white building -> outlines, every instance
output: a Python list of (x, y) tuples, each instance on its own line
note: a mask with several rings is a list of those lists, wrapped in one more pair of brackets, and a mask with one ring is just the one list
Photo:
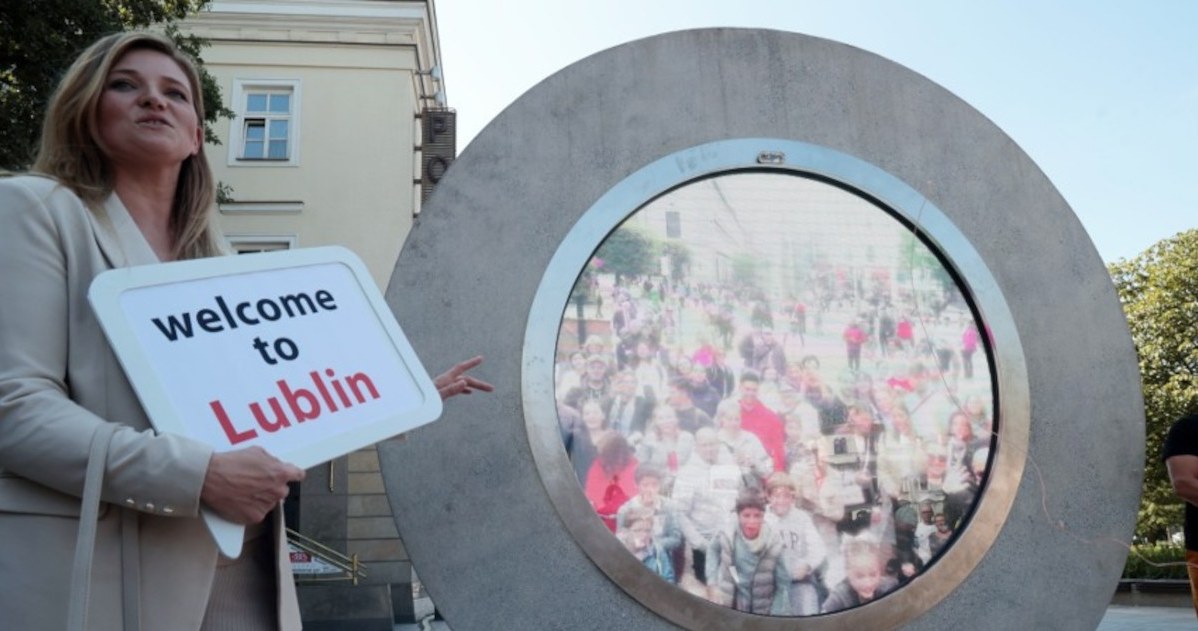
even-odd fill
[[(435, 11), (432, 0), (213, 0), (206, 9), (183, 24), (184, 30), (210, 41), (202, 53), (205, 67), (217, 79), (227, 107), (236, 115), (214, 125), (223, 145), (206, 147), (217, 181), (230, 189), (219, 203), (221, 226), (235, 248), (243, 252), (338, 244), (357, 252), (382, 290), (386, 287), (399, 252), (433, 178), (453, 159), (452, 111), (445, 109)], [(348, 582), (301, 586), (301, 599), (307, 628), (341, 628), (352, 623), (344, 617), (329, 620), (327, 603), (338, 602), (358, 626), (366, 619), (411, 620), (412, 572), (391, 515), (373, 447), (312, 469), (288, 505), (289, 526), (337, 551), (356, 556), (366, 564), (366, 584), (350, 587)], [(434, 159), (432, 179), (422, 171)], [(426, 129), (438, 131), (426, 146)], [(378, 602), (390, 605), (380, 614)]]
[(437, 108), (441, 92), (439, 48), (433, 2), (376, 0), (214, 0), (205, 11), (185, 23), (188, 31), (210, 40), (202, 60), (218, 82), (234, 118), (220, 121), (215, 127), (224, 144), (208, 151), (217, 179), (232, 190), (220, 206), (222, 227), (238, 249), (256, 250), (336, 244), (348, 246), (362, 257), (381, 287), (385, 287), (403, 241), (420, 206), (421, 124), (426, 109)]

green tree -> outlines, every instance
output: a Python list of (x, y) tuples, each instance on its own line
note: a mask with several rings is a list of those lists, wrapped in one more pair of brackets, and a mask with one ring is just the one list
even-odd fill
[(908, 282), (912, 279), (918, 277), (917, 270), (921, 270), (937, 281), (943, 291), (950, 291), (955, 290), (956, 285), (943, 263), (929, 248), (925, 243), (912, 233), (905, 233), (902, 237), (899, 250), (901, 259), (895, 261), (899, 274), (900, 282)]
[(691, 260), (691, 251), (682, 241), (670, 241), (661, 245), (661, 253), (669, 257), (670, 267), (670, 276), (672, 280), (679, 281), (683, 279), (689, 267)]
[(770, 262), (750, 253), (741, 252), (733, 256), (731, 262), (733, 282), (741, 286), (759, 288), (759, 281), (769, 266)]
[(1112, 263), (1109, 268), (1120, 298), (1138, 354), (1146, 414), (1146, 455), (1144, 488), (1137, 523), (1136, 535), (1148, 541), (1161, 540), (1169, 527), (1182, 523), (1182, 505), (1173, 492), (1160, 457), (1164, 439), (1171, 424), (1182, 415), (1198, 412), (1198, 230), (1189, 230), (1159, 242), (1135, 258)]
[[(210, 0), (11, 0), (0, 3), (0, 168), (16, 171), (27, 169), (32, 162), (41, 130), (41, 123), (48, 100), (62, 73), (85, 47), (100, 37), (110, 33), (153, 26), (161, 29), (183, 49), (203, 64), (198, 53), (206, 43), (202, 39), (180, 33), (175, 22), (202, 9)], [(205, 134), (208, 142), (218, 142), (210, 126), (221, 117), (229, 117), (233, 113), (223, 106), (218, 84), (200, 65), (206, 111)]]
[(614, 274), (618, 277), (652, 274), (658, 273), (657, 247), (654, 239), (638, 228), (625, 224), (613, 231), (596, 251), (595, 256), (603, 261), (603, 270)]

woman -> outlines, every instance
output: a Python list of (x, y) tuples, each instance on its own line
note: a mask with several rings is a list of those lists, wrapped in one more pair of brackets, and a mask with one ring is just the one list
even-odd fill
[(665, 471), (665, 488), (670, 490), (674, 478), (681, 467), (689, 458), (694, 448), (694, 435), (680, 428), (678, 417), (674, 409), (666, 405), (658, 405), (653, 412), (653, 419), (650, 430), (637, 448), (637, 455), (640, 462), (657, 466)]
[(740, 401), (729, 399), (721, 402), (717, 409), (715, 420), (718, 438), (734, 456), (737, 463), (741, 469), (743, 482), (747, 486), (762, 488), (763, 479), (774, 470), (774, 462), (758, 437), (753, 433), (743, 430), (742, 425)]
[(767, 407), (771, 410), (776, 411), (783, 409), (783, 404), (781, 392), (781, 383), (779, 370), (773, 365), (764, 368), (761, 374), (761, 379), (758, 392), (758, 399)]
[[(192, 62), (159, 35), (125, 32), (103, 38), (84, 51), (65, 74), (49, 104), (33, 175), (0, 180), (0, 449), (0, 583), (16, 587), (0, 591), (0, 608), (6, 629), (90, 628), (210, 629), (233, 624), (246, 629), (297, 629), (300, 621), (278, 503), (305, 473), (255, 447), (219, 454), (203, 443), (179, 436), (155, 434), (85, 300), (92, 278), (110, 268), (216, 255), (224, 248), (211, 219), (214, 183), (202, 149), (203, 106), (198, 76)], [(242, 554), (237, 560), (221, 558), (199, 514), (201, 504), (231, 521), (248, 526)], [(475, 357), (436, 379), (443, 397), (491, 386), (464, 374), (481, 360)]]
[(596, 456), (587, 475), (584, 490), (585, 495), (604, 523), (612, 533), (616, 533), (616, 520), (619, 509), (638, 492), (635, 480), (635, 473), (639, 464), (626, 438), (613, 430), (603, 436), (598, 443)]
[(601, 401), (595, 400), (588, 400), (583, 402), (581, 412), (582, 426), (575, 427), (568, 439), (566, 447), (567, 451), (580, 484), (585, 485), (589, 473), (597, 452), (597, 446), (603, 437), (609, 432), (607, 420)]
[(559, 363), (555, 380), (555, 391), (558, 398), (564, 398), (565, 394), (580, 386), (582, 382), (582, 377), (585, 373), (587, 358), (585, 353), (581, 351), (575, 351), (569, 355), (568, 362)]
[(855, 373), (860, 370), (860, 363), (862, 348), (867, 340), (868, 336), (858, 320), (854, 319), (850, 323), (846, 328), (842, 335), (846, 348), (848, 365), (849, 369)]
[(642, 339), (636, 342), (633, 365), (638, 385), (638, 393), (654, 400), (661, 400), (666, 395), (667, 372), (662, 360), (662, 350), (649, 339)]
[(890, 431), (884, 432), (879, 441), (877, 477), (880, 491), (898, 502), (913, 502), (918, 499), (920, 482), (926, 466), (926, 456), (922, 440), (917, 436), (910, 415), (902, 404), (893, 406), (890, 417), (891, 423)]
[(721, 398), (720, 394), (713, 385), (709, 382), (707, 373), (703, 366), (692, 360), (683, 357), (677, 362), (676, 366), (678, 373), (674, 382), (685, 386), (693, 405), (704, 413), (708, 418), (712, 417)]
[(843, 485), (835, 470), (827, 461), (834, 452), (833, 437), (827, 437), (818, 442), (813, 458), (802, 460), (791, 467), (790, 478), (796, 483), (796, 497), (799, 507), (809, 512), (816, 529), (823, 541), (826, 554), (826, 564), (821, 570), (818, 577), (826, 585), (832, 585), (844, 578), (844, 564), (841, 555), (841, 533), (837, 525), (846, 517)]

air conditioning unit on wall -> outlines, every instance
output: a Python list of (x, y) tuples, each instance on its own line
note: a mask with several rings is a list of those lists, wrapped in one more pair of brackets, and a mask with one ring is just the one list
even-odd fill
[(422, 202), (427, 201), (436, 186), (456, 157), (456, 112), (448, 109), (425, 109), (422, 114), (422, 164), (421, 168)]

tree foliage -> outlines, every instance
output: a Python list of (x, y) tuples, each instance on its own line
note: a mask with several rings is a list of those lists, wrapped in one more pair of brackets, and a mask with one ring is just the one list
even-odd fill
[(900, 258), (896, 263), (900, 279), (908, 281), (912, 278), (919, 276), (915, 271), (920, 270), (938, 282), (944, 292), (956, 290), (956, 285), (945, 265), (922, 240), (912, 233), (905, 233), (902, 237), (900, 248)]
[(674, 280), (682, 280), (688, 270), (691, 260), (691, 251), (682, 241), (669, 241), (660, 246), (661, 253), (669, 257), (670, 273), (670, 277)]
[(1182, 523), (1182, 505), (1173, 492), (1160, 456), (1164, 440), (1171, 423), (1185, 414), (1198, 412), (1198, 230), (1190, 230), (1161, 241), (1135, 258), (1112, 263), (1109, 269), (1116, 286), (1138, 354), (1146, 414), (1146, 458), (1144, 488), (1137, 526), (1137, 536), (1150, 541), (1163, 539), (1168, 528)]
[[(199, 52), (206, 42), (196, 37), (181, 34), (174, 23), (203, 8), (210, 0), (12, 0), (0, 3), (0, 168), (17, 171), (27, 169), (32, 161), (40, 135), (42, 118), (49, 99), (61, 75), (77, 55), (96, 39), (114, 32), (151, 27), (161, 29), (183, 49), (199, 61)], [(201, 66), (204, 100), (206, 108), (205, 134), (208, 142), (217, 142), (210, 124), (232, 114), (222, 103), (218, 84)]]
[(657, 257), (657, 245), (653, 238), (638, 228), (626, 224), (613, 231), (597, 250), (595, 256), (602, 260), (604, 271), (621, 276), (649, 275), (659, 273), (659, 265)]
[(749, 253), (740, 253), (733, 256), (731, 261), (732, 279), (735, 284), (745, 287), (759, 288), (761, 278), (769, 266), (769, 262), (759, 257)]

